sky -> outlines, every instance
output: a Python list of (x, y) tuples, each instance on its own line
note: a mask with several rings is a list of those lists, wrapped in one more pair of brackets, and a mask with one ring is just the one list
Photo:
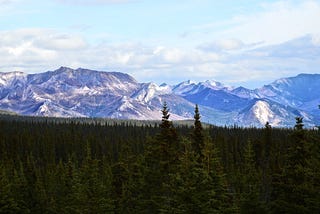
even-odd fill
[(231, 86), (243, 86), (251, 89), (270, 83), (278, 78), (294, 76), (300, 73), (320, 73), (320, 0), (287, 0), (281, 1), (233, 0), (73, 0), (0, 0), (0, 72), (21, 71), (28, 73), (35, 73), (58, 69), (61, 65), (73, 68), (85, 68), (104, 71), (117, 71), (130, 74), (140, 82), (149, 82), (175, 84), (189, 79), (195, 81), (215, 80)]

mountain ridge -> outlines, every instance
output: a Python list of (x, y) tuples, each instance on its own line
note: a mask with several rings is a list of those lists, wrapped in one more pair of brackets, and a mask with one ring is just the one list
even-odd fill
[(319, 124), (320, 118), (317, 113), (318, 106), (312, 106), (319, 101), (320, 87), (320, 74), (300, 74), (294, 77), (284, 78), (279, 79), (269, 84), (253, 90), (242, 87), (227, 87), (222, 83), (211, 80), (197, 83), (189, 80), (173, 85), (162, 84), (159, 86), (153, 82), (145, 83), (140, 83), (133, 77), (126, 73), (97, 71), (83, 68), (73, 69), (66, 67), (61, 67), (57, 70), (34, 74), (27, 74), (20, 71), (0, 73), (0, 109), (15, 112), (22, 115), (68, 117), (103, 117), (125, 119), (157, 120), (161, 118), (161, 110), (163, 102), (167, 102), (170, 108), (171, 118), (177, 120), (192, 119), (195, 104), (199, 104), (203, 121), (218, 125), (262, 126), (268, 121), (271, 125), (282, 127), (293, 126), (296, 116), (303, 116), (306, 125), (310, 127)]

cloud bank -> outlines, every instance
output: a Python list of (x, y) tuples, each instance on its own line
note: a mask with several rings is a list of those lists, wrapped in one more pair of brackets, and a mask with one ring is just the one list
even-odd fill
[(233, 17), (233, 25), (227, 29), (223, 30), (217, 34), (222, 37), (225, 37), (231, 35), (235, 35), (239, 39), (245, 42), (260, 42), (262, 41), (269, 45), (271, 44), (275, 44), (308, 34), (320, 34), (320, 11), (320, 5), (319, 1), (297, 1), (279, 1), (274, 3), (267, 3), (263, 4), (263, 10), (264, 11), (246, 15), (240, 15)]
[[(141, 81), (155, 81), (160, 80), (175, 83), (184, 79), (202, 80), (207, 79), (215, 79), (232, 84), (238, 84), (248, 82), (255, 82), (262, 79), (268, 81), (280, 77), (305, 72), (309, 73), (316, 72), (320, 65), (320, 48), (317, 37), (309, 35), (278, 45), (252, 49), (239, 52), (221, 52), (220, 49), (231, 50), (241, 47), (242, 43), (227, 40), (217, 44), (215, 48), (209, 47), (211, 51), (203, 50), (198, 48), (188, 49), (159, 46), (148, 46), (137, 43), (115, 44), (102, 43), (93, 45), (88, 43), (84, 38), (76, 35), (59, 33), (52, 30), (36, 29), (20, 29), (20, 30), (0, 32), (0, 54), (1, 58), (0, 71), (6, 71), (19, 70), (33, 73), (56, 68), (60, 65), (74, 67), (83, 67), (102, 70), (113, 70), (130, 73)], [(213, 51), (216, 47), (219, 51)]]

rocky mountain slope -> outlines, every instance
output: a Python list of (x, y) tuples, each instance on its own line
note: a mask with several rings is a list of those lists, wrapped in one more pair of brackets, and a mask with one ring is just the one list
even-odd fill
[(274, 126), (293, 126), (296, 116), (303, 116), (306, 125), (313, 126), (319, 123), (320, 119), (318, 107), (320, 103), (320, 74), (301, 74), (295, 77), (281, 79), (255, 90), (250, 90), (243, 87), (236, 88), (226, 87), (221, 83), (213, 81), (208, 81), (197, 83), (187, 81), (171, 86), (164, 84), (159, 86), (154, 83), (139, 83), (132, 77), (126, 74), (117, 72), (103, 72), (79, 68), (75, 70), (70, 68), (62, 67), (56, 70), (37, 74), (27, 74), (20, 72), (0, 73), (0, 109), (14, 112), (24, 115), (65, 117), (105, 117), (127, 119), (161, 119), (161, 106), (165, 100), (170, 108), (171, 119), (180, 120), (192, 118), (195, 104), (199, 104), (203, 121), (219, 125), (263, 126), (267, 121)]

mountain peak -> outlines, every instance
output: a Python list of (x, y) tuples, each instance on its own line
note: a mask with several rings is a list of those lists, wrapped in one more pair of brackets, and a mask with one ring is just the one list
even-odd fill
[(212, 80), (206, 80), (204, 83), (208, 85), (216, 88), (220, 88), (223, 87), (223, 84), (219, 82)]
[(74, 71), (74, 69), (67, 67), (61, 66), (61, 67), (53, 71), (53, 72), (60, 73), (65, 72), (69, 72)]
[(17, 71), (12, 71), (14, 72), (10, 72), (0, 73), (0, 85), (5, 85), (10, 84), (14, 81), (20, 80), (23, 81), (27, 76), (27, 74), (23, 72)]
[(231, 89), (219, 82), (212, 80), (196, 83), (190, 80), (185, 81), (173, 86), (165, 84), (158, 85), (152, 82), (148, 83), (138, 83), (134, 78), (127, 74), (118, 72), (108, 72), (91, 70), (83, 68), (74, 69), (66, 67), (61, 67), (56, 70), (42, 73), (30, 74), (19, 72), (0, 73), (0, 109), (8, 110), (27, 115), (70, 117), (78, 116), (85, 117), (111, 117), (137, 119), (161, 119), (160, 111), (163, 101), (167, 101), (174, 116), (178, 119), (192, 118), (195, 104), (199, 104), (205, 121), (221, 125), (228, 125), (237, 123), (246, 126), (260, 126), (267, 121), (274, 126), (293, 126), (296, 116), (302, 115), (310, 125), (319, 123), (318, 108), (320, 89), (320, 74), (301, 74), (294, 77), (280, 79), (259, 89), (251, 90), (241, 87)]
[(26, 76), (27, 74), (23, 72), (19, 71), (13, 71), (11, 72), (0, 72), (0, 76), (3, 77), (11, 78), (13, 77), (22, 76)]

